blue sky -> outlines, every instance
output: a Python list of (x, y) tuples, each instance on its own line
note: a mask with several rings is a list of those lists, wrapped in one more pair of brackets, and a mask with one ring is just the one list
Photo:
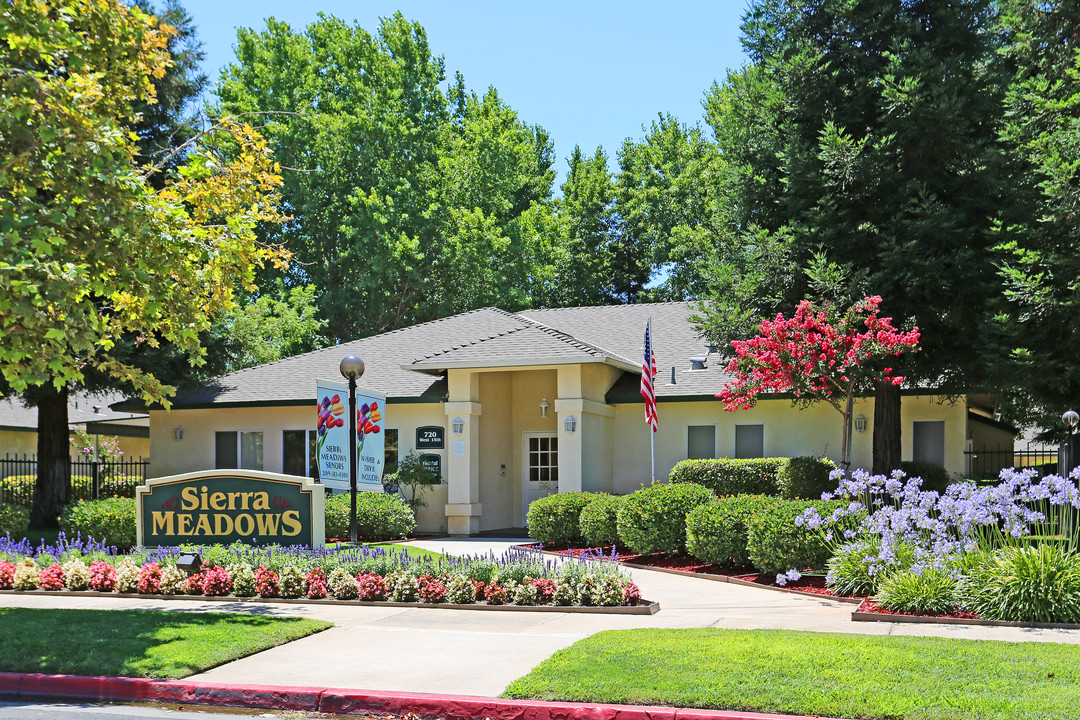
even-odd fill
[(183, 0), (184, 5), (193, 17), (207, 54), (205, 70), (215, 83), (221, 68), (233, 61), (236, 27), (264, 27), (265, 18), (272, 16), (298, 29), (308, 25), (320, 11), (356, 22), (374, 32), (380, 18), (398, 11), (425, 27), (433, 53), (444, 55), (448, 77), (461, 70), (470, 89), (481, 92), (492, 84), (524, 121), (545, 127), (553, 137), (560, 176), (575, 143), (590, 153), (601, 144), (612, 159), (625, 138), (641, 138), (645, 126), (663, 111), (691, 124), (702, 119), (701, 97), (710, 85), (744, 62), (737, 25), (745, 6), (745, 0), (715, 0), (711, 2), (525, 2), (506, 0), (499, 2), (371, 1), (317, 0), (306, 2), (271, 0)]

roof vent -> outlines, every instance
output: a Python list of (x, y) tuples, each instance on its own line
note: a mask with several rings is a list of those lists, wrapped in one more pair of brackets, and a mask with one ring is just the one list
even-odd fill
[(691, 364), (690, 370), (695, 371), (706, 370), (707, 357), (690, 357), (689, 360)]

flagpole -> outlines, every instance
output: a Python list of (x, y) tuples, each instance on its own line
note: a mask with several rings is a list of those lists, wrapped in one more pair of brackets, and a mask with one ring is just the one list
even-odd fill
[[(649, 425), (650, 441), (651, 469), (651, 484), (655, 486), (655, 430), (652, 424)], [(653, 346), (653, 341), (651, 331), (651, 316), (649, 316), (648, 323), (649, 345), (650, 355), (654, 355)], [(650, 356), (650, 368), (653, 364), (653, 360)]]

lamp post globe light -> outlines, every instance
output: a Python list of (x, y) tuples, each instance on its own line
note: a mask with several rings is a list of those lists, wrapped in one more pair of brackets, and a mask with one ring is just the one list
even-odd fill
[(343, 377), (348, 380), (349, 394), (349, 464), (350, 486), (350, 521), (349, 525), (350, 543), (358, 543), (357, 520), (357, 419), (356, 396), (357, 378), (361, 377), (365, 370), (365, 364), (362, 359), (355, 355), (349, 355), (341, 360), (339, 369)]

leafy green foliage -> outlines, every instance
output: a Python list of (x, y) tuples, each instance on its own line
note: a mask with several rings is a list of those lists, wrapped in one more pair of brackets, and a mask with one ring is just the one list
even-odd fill
[(921, 614), (939, 614), (951, 612), (956, 608), (955, 590), (956, 580), (950, 570), (935, 568), (928, 568), (919, 573), (909, 569), (889, 575), (881, 583), (876, 599), (884, 607), (895, 612)]
[(640, 554), (682, 552), (686, 550), (686, 518), (690, 511), (714, 498), (714, 493), (706, 487), (691, 483), (660, 484), (642, 488), (626, 497), (617, 513), (617, 526), (621, 543)]
[(605, 493), (598, 493), (593, 495), (581, 511), (579, 518), (579, 525), (584, 542), (591, 547), (605, 547), (617, 544), (619, 540), (617, 520), (617, 514), (623, 502), (625, 496), (612, 495)]
[(934, 490), (942, 494), (952, 482), (952, 478), (945, 468), (934, 463), (921, 461), (902, 461), (900, 469), (904, 471), (908, 478), (918, 477), (922, 479), (922, 490)]
[[(374, 492), (357, 492), (357, 530), (359, 538), (366, 543), (405, 538), (415, 527), (416, 523), (414, 512), (399, 495)], [(348, 538), (351, 507), (351, 499), (348, 493), (331, 495), (326, 498), (324, 508), (326, 538)]]
[(414, 513), (420, 508), (427, 505), (424, 495), (431, 490), (433, 486), (442, 483), (439, 473), (424, 464), (421, 457), (415, 450), (411, 450), (399, 462), (397, 469), (383, 477), (383, 486), (388, 489), (395, 489), (405, 500)]
[(686, 518), (687, 551), (696, 558), (728, 568), (747, 568), (750, 564), (747, 545), (748, 522), (754, 516), (782, 501), (778, 498), (761, 495), (736, 495), (722, 497), (715, 501), (700, 505), (689, 512)]
[(983, 556), (960, 580), (956, 593), (961, 605), (988, 619), (1031, 622), (1073, 623), (1080, 622), (1080, 555), (1068, 552), (1055, 544), (1044, 544), (1037, 546), (1011, 546)]
[(238, 350), (228, 360), (227, 370), (231, 371), (262, 364), (321, 348), (329, 343), (325, 335), (326, 322), (318, 316), (315, 286), (311, 285), (284, 288), (280, 283), (248, 302), (239, 304), (219, 319), (217, 326), (225, 341)]
[(674, 466), (669, 476), (669, 483), (693, 483), (710, 488), (719, 496), (745, 494), (777, 495), (779, 490), (778, 476), (781, 467), (787, 463), (787, 458), (767, 458), (745, 459), (716, 458), (718, 459), (696, 459), (681, 461)]
[(446, 90), (443, 58), (433, 55), (424, 29), (398, 13), (383, 19), (376, 34), (324, 14), (302, 31), (270, 18), (264, 31), (239, 30), (236, 62), (225, 69), (217, 90), (222, 106), (234, 112), (270, 111), (265, 129), (282, 164), (296, 170), (285, 174), (283, 194), (297, 221), (266, 231), (265, 239), (286, 241), (302, 263), (284, 279), (286, 286), (313, 283), (320, 288), (318, 306), (332, 339), (350, 339), (495, 303), (511, 309), (529, 304), (533, 270), (544, 261), (546, 250), (521, 229), (533, 206), (548, 199), (554, 177), (551, 141), (543, 129), (525, 124), (492, 88), (482, 96), (469, 92), (458, 74)]
[(530, 536), (545, 543), (579, 545), (583, 539), (579, 521), (582, 511), (594, 497), (592, 493), (580, 492), (560, 492), (541, 498), (531, 503), (528, 510), (526, 520)]
[(914, 560), (912, 548), (902, 544), (894, 548), (894, 560), (886, 565), (880, 558), (880, 536), (872, 535), (840, 546), (829, 559), (827, 565), (827, 577), (829, 585), (839, 593), (846, 595), (870, 595), (877, 591), (881, 582), (891, 574), (905, 571), (910, 568)]
[(90, 538), (120, 548), (130, 548), (136, 544), (136, 517), (135, 500), (131, 498), (108, 498), (99, 500), (86, 500), (77, 502), (67, 506), (60, 517), (60, 527), (69, 535), (73, 537), (80, 533), (85, 538)]
[(829, 557), (829, 551), (820, 534), (794, 522), (808, 507), (816, 507), (822, 516), (827, 515), (842, 504), (834, 502), (785, 500), (774, 504), (749, 518), (747, 522), (747, 551), (751, 562), (756, 569), (765, 574), (785, 572), (789, 570), (823, 569)]
[(0, 535), (6, 534), (10, 534), (12, 538), (21, 538), (25, 536), (29, 523), (29, 511), (26, 507), (10, 503), (0, 502)]
[(836, 465), (829, 459), (809, 456), (792, 457), (777, 469), (777, 485), (781, 496), (790, 499), (820, 499), (822, 494), (836, 490), (837, 483), (830, 479), (830, 473), (836, 469)]

